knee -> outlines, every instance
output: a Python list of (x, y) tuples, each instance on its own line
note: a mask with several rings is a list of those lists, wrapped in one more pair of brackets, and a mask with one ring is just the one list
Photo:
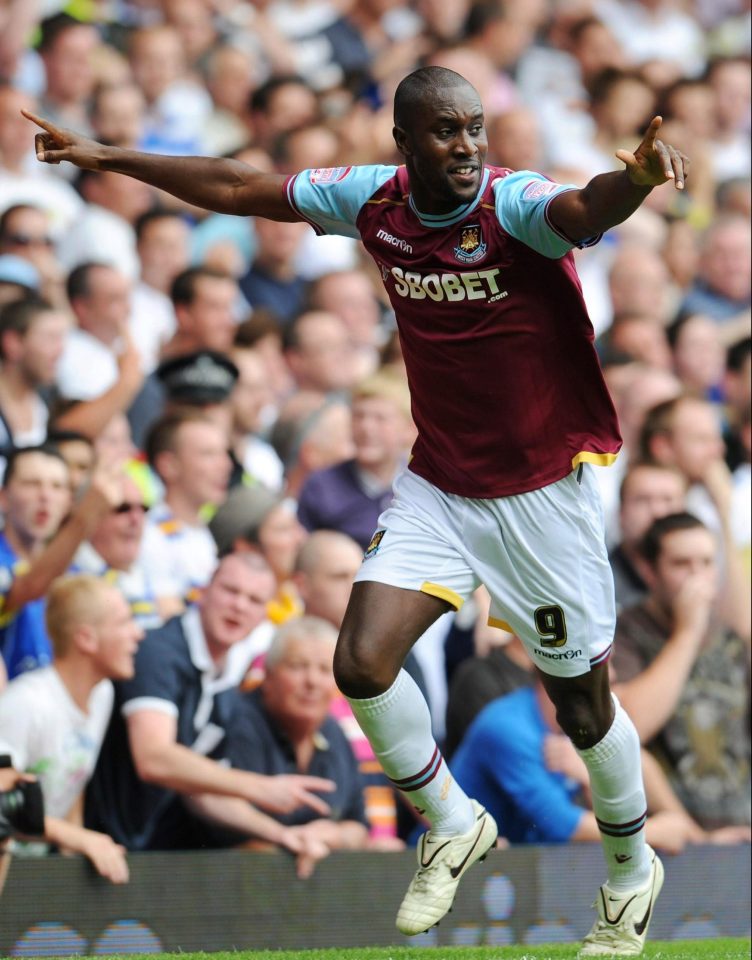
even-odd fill
[(399, 670), (399, 664), (395, 665), (391, 663), (389, 656), (366, 636), (344, 632), (340, 634), (334, 658), (334, 675), (338, 688), (344, 695), (353, 699), (368, 699), (379, 695), (387, 690), (393, 683)]
[(564, 702), (556, 704), (557, 720), (561, 728), (578, 750), (586, 749), (598, 743), (607, 733), (613, 721), (614, 709), (610, 694), (606, 697), (592, 697), (579, 692), (574, 695), (570, 695)]

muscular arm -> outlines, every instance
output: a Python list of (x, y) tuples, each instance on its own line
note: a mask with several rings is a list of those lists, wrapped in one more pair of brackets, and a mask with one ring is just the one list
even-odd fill
[(689, 167), (689, 160), (674, 148), (656, 138), (662, 122), (661, 117), (654, 117), (642, 141), (633, 154), (625, 150), (617, 151), (616, 156), (627, 165), (625, 170), (596, 176), (583, 189), (566, 191), (555, 196), (549, 206), (550, 218), (562, 233), (575, 242), (590, 238), (626, 220), (641, 204), (654, 187), (673, 179), (676, 189), (683, 189)]
[(58, 126), (27, 111), (21, 112), (45, 131), (36, 135), (35, 146), (38, 161), (53, 164), (68, 161), (83, 169), (106, 170), (126, 175), (144, 182), (195, 206), (216, 212), (246, 216), (260, 216), (279, 221), (295, 221), (300, 219), (287, 202), (284, 190), (285, 176), (264, 173), (236, 160), (201, 157), (177, 157), (152, 154), (104, 145)]

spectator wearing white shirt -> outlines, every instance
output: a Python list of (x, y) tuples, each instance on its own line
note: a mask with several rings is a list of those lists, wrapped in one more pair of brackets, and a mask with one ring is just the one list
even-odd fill
[(82, 825), (83, 788), (92, 775), (112, 711), (113, 697), (112, 679), (124, 680), (133, 676), (135, 651), (143, 634), (132, 618), (127, 604), (119, 591), (99, 578), (86, 575), (59, 578), (50, 589), (47, 608), (47, 629), (54, 645), (54, 663), (13, 679), (0, 698), (0, 751), (9, 753), (17, 770), (35, 774), (40, 780), (45, 802), (45, 839), (66, 851), (85, 854), (100, 874), (114, 883), (127, 883), (129, 875), (124, 850), (105, 834), (85, 829)]
[(227, 451), (227, 437), (219, 427), (198, 410), (183, 410), (163, 417), (153, 425), (147, 437), (145, 451), (150, 465), (164, 485), (164, 499), (149, 512), (140, 556), (141, 562), (151, 580), (163, 617), (180, 612), (188, 605), (196, 601), (209, 580), (216, 564), (216, 545), (203, 516), (203, 509), (208, 505), (216, 506), (225, 499), (232, 464)]

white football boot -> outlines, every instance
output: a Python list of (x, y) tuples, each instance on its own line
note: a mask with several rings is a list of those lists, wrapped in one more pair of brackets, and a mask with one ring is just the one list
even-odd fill
[(471, 865), (482, 859), (495, 844), (498, 834), (497, 825), (489, 813), (477, 801), (471, 800), (476, 819), (472, 827), (467, 833), (453, 837), (441, 836), (433, 837), (430, 831), (420, 837), (417, 848), (418, 869), (410, 884), (397, 914), (396, 926), (405, 935), (415, 935), (424, 932), (439, 922), (451, 908), (460, 879)]
[(593, 905), (597, 907), (599, 917), (585, 938), (578, 954), (578, 958), (601, 957), (634, 957), (642, 954), (655, 903), (663, 885), (664, 871), (661, 861), (652, 849), (648, 848), (651, 864), (650, 878), (645, 886), (637, 890), (623, 893), (611, 890), (606, 882), (600, 889), (598, 898)]

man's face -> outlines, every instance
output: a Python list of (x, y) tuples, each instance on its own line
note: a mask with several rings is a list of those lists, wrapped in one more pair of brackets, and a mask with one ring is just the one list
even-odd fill
[(91, 544), (108, 565), (114, 569), (126, 571), (136, 562), (140, 551), (144, 527), (146, 510), (141, 493), (133, 481), (126, 479), (123, 484), (123, 497), (120, 503), (103, 518), (90, 538)]
[(298, 324), (298, 346), (286, 354), (293, 375), (301, 388), (326, 392), (346, 389), (352, 385), (356, 375), (352, 345), (343, 321), (335, 314), (322, 311), (308, 313)]
[(181, 426), (177, 435), (174, 453), (169, 454), (169, 476), (165, 474), (165, 481), (170, 485), (180, 486), (187, 497), (197, 506), (208, 503), (219, 504), (226, 495), (231, 468), (231, 463), (227, 450), (226, 438), (223, 432), (212, 423), (189, 422)]
[(116, 588), (108, 588), (102, 615), (94, 627), (98, 640), (97, 651), (95, 657), (103, 676), (116, 680), (131, 679), (134, 675), (134, 659), (138, 646), (144, 635), (143, 629), (134, 620), (129, 606), (123, 595)]
[(395, 127), (394, 136), (399, 150), (405, 156), (411, 177), (411, 189), (420, 210), (426, 213), (445, 213), (474, 199), (480, 187), (483, 166), (488, 148), (482, 106), (477, 92), (468, 83), (454, 87), (437, 89), (416, 114), (408, 131)]
[(48, 216), (43, 210), (33, 207), (22, 207), (7, 217), (3, 236), (0, 240), (0, 252), (13, 254), (27, 260), (43, 271), (53, 253), (54, 243), (50, 231)]
[(260, 416), (265, 406), (271, 402), (272, 396), (267, 369), (259, 353), (249, 349), (238, 349), (233, 351), (232, 358), (238, 369), (239, 375), (231, 396), (231, 402), (234, 429), (243, 433), (255, 433), (261, 428)]
[(64, 462), (56, 457), (37, 452), (21, 455), (15, 465), (14, 472), (9, 482), (3, 490), (0, 500), (6, 515), (6, 523), (28, 547), (33, 547), (48, 540), (58, 529), (71, 504), (71, 494), (67, 467)]
[(233, 309), (237, 295), (237, 286), (232, 279), (216, 277), (203, 276), (196, 279), (194, 300), (190, 304), (178, 307), (176, 311), (180, 327), (202, 347), (227, 353), (231, 350), (235, 327)]
[(176, 276), (189, 265), (189, 241), (190, 229), (182, 219), (176, 216), (158, 218), (147, 225), (138, 244), (138, 252), (141, 263), (142, 278), (151, 285), (165, 292), (169, 291), (169, 286)]
[(688, 401), (680, 404), (676, 409), (673, 429), (671, 433), (671, 445), (675, 463), (687, 476), (691, 482), (701, 482), (710, 463), (722, 458), (724, 453), (724, 446), (719, 422), (716, 414), (710, 405), (702, 401)]
[(343, 543), (330, 545), (320, 551), (315, 566), (310, 573), (298, 574), (296, 578), (305, 607), (306, 613), (326, 620), (338, 628), (341, 626), (349, 599), (354, 578), (362, 560), (362, 552), (355, 543)]
[(117, 270), (107, 266), (101, 266), (92, 269), (89, 274), (89, 294), (76, 301), (75, 308), (80, 323), (90, 332), (105, 342), (109, 342), (120, 334), (127, 324), (130, 308), (130, 284), (127, 278)]
[(702, 528), (675, 531), (664, 536), (662, 542), (661, 549), (654, 568), (651, 588), (653, 593), (663, 607), (668, 610), (672, 609), (675, 599), (690, 577), (697, 577), (708, 581), (717, 589), (718, 582), (717, 547), (713, 534), (709, 530)]
[(57, 446), (67, 464), (71, 489), (74, 497), (84, 489), (91, 475), (95, 460), (95, 454), (93, 446), (84, 440), (75, 439), (57, 442)]
[(395, 402), (385, 397), (359, 397), (354, 401), (352, 411), (352, 430), (358, 464), (364, 469), (377, 469), (384, 464), (395, 461), (407, 453), (413, 435), (410, 423)]
[(334, 643), (328, 639), (315, 637), (290, 637), (282, 659), (268, 669), (262, 687), (264, 702), (272, 717), (277, 718), (284, 724), (305, 725), (315, 730), (323, 721), (327, 715), (330, 703), (336, 691), (333, 673)]
[(61, 312), (50, 310), (36, 316), (23, 339), (23, 351), (20, 357), (20, 367), (26, 381), (32, 388), (50, 386), (55, 382), (57, 367), (64, 348), (65, 341), (70, 325), (67, 317)]
[(620, 525), (623, 543), (628, 546), (633, 546), (639, 542), (654, 520), (672, 513), (680, 512), (685, 509), (685, 485), (681, 476), (672, 470), (649, 466), (639, 466), (629, 476), (623, 494), (620, 509)]
[(241, 557), (231, 555), (223, 559), (205, 591), (200, 602), (200, 614), (205, 636), (210, 649), (217, 654), (225, 651), (248, 635), (266, 617), (266, 607), (275, 590), (275, 582), (272, 572), (264, 570), (255, 570), (248, 567)]

